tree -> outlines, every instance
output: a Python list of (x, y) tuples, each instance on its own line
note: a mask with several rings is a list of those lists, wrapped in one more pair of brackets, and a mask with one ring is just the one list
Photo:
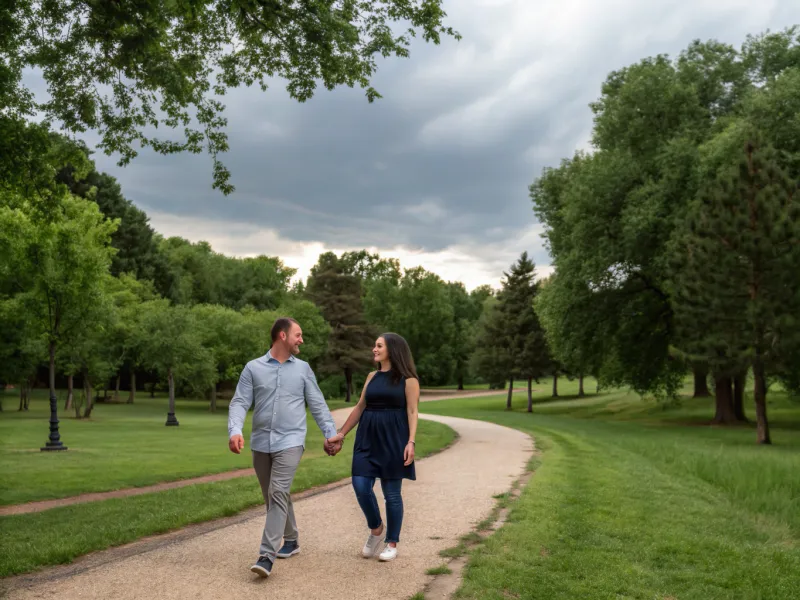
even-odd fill
[[(794, 86), (788, 76), (797, 59), (797, 34), (794, 28), (782, 33), (750, 38), (740, 51), (715, 41), (693, 42), (674, 62), (665, 56), (649, 58), (611, 74), (603, 85), (601, 98), (591, 106), (595, 116), (593, 155), (578, 154), (555, 169), (546, 170), (530, 189), (536, 212), (546, 225), (546, 236), (559, 276), (572, 278), (574, 286), (586, 285), (593, 292), (604, 291), (592, 317), (613, 333), (599, 346), (602, 372), (616, 383), (631, 385), (635, 390), (669, 397), (677, 393), (680, 373), (689, 365), (676, 360), (670, 352), (674, 334), (672, 307), (668, 290), (669, 243), (699, 189), (701, 180), (699, 148), (743, 110), (761, 111), (763, 124), (775, 132), (786, 119), (781, 110), (795, 102), (791, 97)], [(752, 100), (779, 81), (788, 84), (769, 102)], [(699, 384), (705, 381), (703, 364), (692, 364)], [(706, 392), (698, 385), (698, 394)]]
[(455, 348), (453, 344), (455, 331), (454, 312), (447, 285), (442, 279), (420, 267), (406, 270), (400, 282), (395, 301), (390, 306), (390, 311), (384, 323), (385, 327), (403, 336), (407, 341), (412, 351), (420, 379), (427, 385), (444, 385), (451, 380), (455, 365)]
[(510, 409), (513, 391), (513, 381), (515, 376), (526, 378), (528, 385), (528, 412), (532, 412), (532, 380), (537, 379), (546, 374), (551, 361), (544, 333), (534, 309), (534, 304), (539, 285), (535, 282), (535, 265), (529, 258), (527, 252), (523, 252), (518, 260), (504, 276), (501, 290), (498, 295), (499, 305), (508, 334), (507, 338), (509, 358), (509, 388), (506, 408)]
[(602, 354), (603, 341), (608, 333), (594, 318), (595, 305), (603, 301), (599, 297), (603, 292), (593, 292), (586, 286), (569, 278), (555, 274), (543, 282), (534, 306), (546, 334), (546, 338), (554, 360), (563, 365), (566, 370), (579, 376), (579, 396), (584, 396), (583, 380), (585, 375), (590, 374), (597, 376), (600, 370), (600, 358)]
[(491, 389), (502, 389), (508, 377), (511, 361), (509, 331), (505, 322), (505, 317), (499, 305), (499, 300), (490, 295), (485, 301), (482, 313), (477, 324), (476, 340), (475, 349), (471, 359), (472, 369), (480, 376), (489, 382)]
[[(41, 113), (73, 133), (95, 128), (101, 136), (100, 147), (108, 154), (119, 152), (122, 166), (137, 156), (133, 145), (149, 146), (159, 153), (200, 152), (205, 145), (214, 163), (214, 186), (227, 194), (233, 191), (228, 170), (218, 161), (218, 154), (228, 149), (222, 103), (216, 98), (230, 88), (257, 83), (265, 91), (268, 77), (284, 78), (290, 96), (302, 102), (311, 98), (319, 81), (329, 90), (341, 85), (361, 85), (370, 101), (381, 96), (371, 85), (379, 56), (408, 56), (411, 38), (420, 30), (424, 40), (438, 44), (442, 34), (461, 37), (443, 23), (441, 0), (405, 0), (342, 2), (319, 0), (297, 3), (238, 0), (208, 0), (185, 2), (146, 0), (134, 4), (110, 2), (40, 2), (21, 0), (0, 7), (2, 70), (0, 74), (0, 112), (22, 115)], [(50, 96), (39, 103), (22, 79), (25, 71), (41, 72)], [(183, 140), (160, 139), (148, 133), (160, 127), (185, 128)], [(410, 22), (409, 30), (397, 36), (390, 26), (397, 22)]]
[(284, 266), (279, 258), (262, 256), (244, 259), (228, 257), (214, 251), (210, 244), (204, 241), (193, 243), (178, 236), (166, 239), (157, 238), (158, 256), (155, 281), (156, 289), (165, 297), (177, 304), (217, 304), (238, 310), (248, 305), (260, 310), (273, 310), (281, 304), (286, 296), (290, 278), (294, 275), (295, 270)]
[(169, 392), (169, 407), (166, 425), (171, 427), (180, 425), (175, 416), (175, 383), (187, 384), (193, 391), (203, 391), (208, 389), (217, 376), (212, 352), (202, 345), (199, 325), (188, 306), (171, 306), (167, 300), (159, 299), (144, 303), (137, 338), (137, 344), (145, 366), (156, 371), (161, 378), (167, 380)]
[(475, 348), (475, 328), (481, 312), (481, 306), (478, 301), (467, 293), (463, 284), (459, 282), (451, 282), (447, 284), (450, 303), (453, 309), (454, 328), (452, 342), (454, 365), (453, 373), (459, 390), (464, 390), (464, 381), (469, 375), (470, 358)]
[(691, 209), (684, 232), (675, 245), (673, 265), (675, 318), (681, 333), (679, 346), (689, 356), (708, 361), (714, 371), (734, 378), (746, 365), (753, 369), (758, 444), (770, 444), (770, 438), (766, 407), (767, 379), (770, 372), (780, 370), (781, 359), (776, 349), (800, 347), (800, 330), (796, 325), (796, 315), (800, 314), (800, 203), (797, 185), (788, 178), (780, 166), (776, 152), (761, 140), (757, 132), (746, 127), (743, 158), (721, 167), (715, 177), (705, 185)]
[[(90, 310), (91, 318), (85, 319), (83, 327), (59, 348), (59, 361), (63, 366), (62, 371), (71, 378), (76, 374), (80, 374), (83, 385), (84, 403), (73, 401), (76, 418), (89, 419), (95, 406), (94, 392), (94, 382), (106, 382), (117, 370), (122, 358), (120, 350), (122, 343), (115, 335), (120, 316), (108, 292), (109, 282), (104, 282), (104, 290)], [(68, 393), (73, 393), (71, 388)]]
[(30, 393), (37, 369), (46, 360), (47, 350), (44, 341), (32, 327), (32, 316), (21, 297), (14, 296), (0, 300), (0, 328), (4, 332), (0, 339), (0, 381), (16, 383), (19, 389), (19, 411), (28, 411), (30, 402)]
[(110, 246), (110, 238), (117, 225), (105, 219), (95, 204), (75, 197), (64, 191), (58, 204), (51, 208), (51, 201), (44, 205), (20, 198), (17, 209), (0, 205), (0, 246), (22, 248), (15, 254), (17, 259), (24, 257), (22, 262), (15, 265), (21, 291), (17, 297), (30, 308), (32, 333), (46, 340), (49, 358), (49, 381), (51, 410), (50, 437), (45, 449), (62, 449), (58, 427), (55, 384), (55, 363), (58, 346), (77, 337), (94, 316), (93, 310), (101, 303), (104, 291), (103, 282), (107, 275), (113, 250)]
[(346, 401), (349, 402), (352, 394), (352, 381), (354, 371), (366, 369), (370, 363), (370, 349), (374, 339), (374, 335), (363, 318), (361, 281), (357, 276), (346, 273), (346, 265), (332, 252), (321, 254), (308, 279), (306, 292), (310, 300), (314, 302), (331, 328), (327, 351), (322, 361), (322, 368), (329, 372), (344, 372), (346, 384)]
[[(99, 173), (93, 168), (85, 178), (76, 181), (73, 166), (67, 166), (58, 173), (56, 180), (68, 185), (73, 194), (96, 202), (104, 215), (111, 220), (119, 220), (119, 226), (112, 236), (112, 246), (117, 250), (112, 259), (111, 272), (115, 277), (128, 272), (140, 280), (152, 280), (155, 276), (157, 248), (154, 237), (154, 231), (150, 225), (148, 216), (123, 195), (119, 184), (115, 178), (105, 173)], [(79, 143), (88, 160), (92, 153), (83, 144)]]
[(239, 359), (238, 347), (246, 326), (245, 319), (241, 314), (233, 310), (217, 305), (197, 305), (192, 308), (193, 318), (197, 325), (197, 334), (203, 347), (211, 352), (216, 369), (216, 373), (207, 391), (210, 403), (210, 412), (216, 412), (217, 384), (227, 379), (232, 368), (239, 367), (239, 373), (244, 366)]

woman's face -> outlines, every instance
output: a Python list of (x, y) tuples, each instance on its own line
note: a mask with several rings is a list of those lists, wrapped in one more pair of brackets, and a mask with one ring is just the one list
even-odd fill
[(373, 353), (375, 362), (379, 362), (389, 360), (388, 352), (385, 341), (383, 337), (379, 337), (376, 341), (373, 349)]

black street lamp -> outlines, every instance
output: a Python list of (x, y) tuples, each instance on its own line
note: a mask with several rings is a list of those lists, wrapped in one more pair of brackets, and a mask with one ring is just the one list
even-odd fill
[(46, 443), (45, 447), (41, 447), (41, 451), (58, 451), (67, 450), (67, 447), (61, 443), (58, 425), (59, 425), (59, 421), (57, 417), (57, 399), (55, 394), (51, 389), (50, 396), (50, 407), (51, 411), (50, 422), (50, 432), (49, 439)]

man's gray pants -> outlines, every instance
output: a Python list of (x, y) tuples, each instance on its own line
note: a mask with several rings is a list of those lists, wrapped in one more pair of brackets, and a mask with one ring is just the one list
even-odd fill
[(298, 532), (290, 492), (291, 485), (304, 450), (304, 446), (297, 446), (273, 453), (265, 453), (253, 451), (253, 462), (255, 471), (261, 487), (266, 506), (267, 514), (259, 552), (259, 556), (266, 556), (274, 562), (282, 538), (286, 541), (298, 541)]

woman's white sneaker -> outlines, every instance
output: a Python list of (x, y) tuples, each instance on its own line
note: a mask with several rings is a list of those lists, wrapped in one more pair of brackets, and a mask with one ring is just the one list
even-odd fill
[(380, 547), (381, 542), (383, 538), (383, 534), (375, 535), (370, 534), (362, 550), (362, 556), (365, 558), (370, 558), (374, 557), (377, 553)]
[(387, 545), (383, 551), (379, 556), (379, 560), (384, 562), (394, 560), (397, 555), (397, 550), (396, 546), (394, 547), (387, 544)]

